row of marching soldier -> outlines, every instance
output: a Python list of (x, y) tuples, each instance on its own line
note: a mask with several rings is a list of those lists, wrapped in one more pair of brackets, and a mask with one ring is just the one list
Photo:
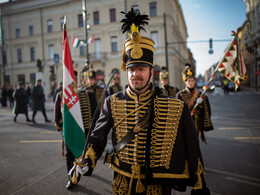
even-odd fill
[[(148, 22), (149, 18), (132, 9), (126, 13), (122, 12), (125, 16), (122, 27), (122, 34), (131, 30), (131, 38), (126, 40), (123, 48), (121, 69), (126, 72), (128, 86), (123, 90), (118, 88), (118, 92), (113, 90), (117, 87), (112, 88), (113, 92), (106, 92), (107, 96), (103, 103), (102, 108), (97, 108), (100, 112), (98, 119), (94, 121), (95, 125), (88, 138), (86, 145), (87, 149), (78, 162), (74, 163), (81, 167), (82, 173), (77, 172), (76, 183), (73, 179), (73, 172), (71, 172), (66, 188), (70, 189), (78, 183), (82, 175), (90, 176), (96, 167), (97, 160), (101, 157), (107, 143), (107, 137), (110, 131), (112, 135), (112, 144), (106, 154), (105, 161), (114, 170), (112, 186), (113, 194), (171, 194), (171, 190), (186, 191), (187, 186), (193, 187), (191, 194), (210, 194), (210, 190), (207, 188), (204, 169), (204, 165), (199, 145), (198, 133), (204, 132), (213, 128), (210, 121), (210, 109), (207, 97), (199, 98), (200, 93), (195, 87), (195, 77), (190, 67), (184, 70), (186, 88), (181, 91), (169, 85), (168, 73), (165, 68), (160, 75), (162, 85), (161, 89), (153, 85), (151, 81), (154, 75), (153, 65), (154, 41), (150, 38), (141, 36), (140, 32)], [(90, 121), (92, 120), (93, 112), (98, 102), (99, 92), (89, 79), (88, 84), (78, 91), (85, 132), (88, 133)], [(62, 92), (56, 97), (55, 123), (58, 130), (62, 132), (61, 98)], [(68, 172), (73, 166), (74, 157), (70, 155), (70, 150), (66, 147), (66, 156)], [(193, 116), (189, 113), (197, 101), (199, 105)], [(89, 70), (86, 74), (88, 79), (94, 78), (94, 72)]]

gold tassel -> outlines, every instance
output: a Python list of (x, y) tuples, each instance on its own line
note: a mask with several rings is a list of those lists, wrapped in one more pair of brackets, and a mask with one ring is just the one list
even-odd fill
[(145, 191), (145, 187), (144, 186), (141, 182), (141, 175), (140, 171), (141, 173), (140, 165), (132, 165), (131, 169), (132, 171), (132, 176), (130, 181), (129, 190), (129, 191), (131, 194), (132, 182), (135, 174), (136, 175), (138, 176), (138, 180), (136, 186), (136, 193), (141, 193)]
[(75, 173), (74, 171), (73, 176), (71, 179), (73, 184), (77, 184), (77, 180), (76, 171)]

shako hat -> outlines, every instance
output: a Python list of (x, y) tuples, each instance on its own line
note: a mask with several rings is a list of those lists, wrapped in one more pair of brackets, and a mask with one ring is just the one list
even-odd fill
[(160, 72), (159, 77), (160, 81), (164, 80), (168, 80), (169, 79), (168, 74), (168, 72), (166, 68), (164, 67), (162, 67), (162, 71)]
[(89, 79), (94, 78), (95, 80), (96, 76), (96, 72), (92, 70), (89, 70), (87, 73), (87, 78)]
[(124, 32), (131, 30), (131, 38), (126, 40), (124, 44), (124, 47), (122, 53), (122, 60), (121, 69), (125, 72), (127, 68), (139, 66), (146, 66), (153, 67), (154, 41), (151, 39), (147, 37), (142, 37), (139, 31), (142, 30), (146, 31), (143, 27), (143, 26), (148, 24), (149, 19), (148, 15), (141, 15), (139, 11), (136, 11), (132, 8), (130, 12), (124, 13), (126, 12), (122, 12), (125, 16), (126, 17), (120, 21), (124, 23), (123, 24), (121, 28), (122, 33), (126, 33)]
[(182, 76), (184, 83), (187, 79), (191, 78), (195, 78), (195, 76), (193, 70), (191, 68), (187, 68), (182, 72)]

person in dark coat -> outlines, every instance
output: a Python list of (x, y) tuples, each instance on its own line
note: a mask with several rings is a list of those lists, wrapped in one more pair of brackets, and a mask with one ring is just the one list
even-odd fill
[[(198, 138), (187, 104), (182, 101), (175, 98), (164, 95), (158, 87), (154, 87), (151, 81), (154, 75), (153, 62), (154, 41), (146, 37), (141, 37), (138, 29), (143, 29), (138, 25), (146, 23), (139, 20), (148, 17), (132, 10), (126, 14), (125, 22), (122, 27), (123, 32), (127, 32), (130, 28), (132, 31), (131, 38), (125, 41), (122, 54), (123, 63), (122, 61), (121, 69), (126, 72), (129, 84), (126, 90), (114, 94), (106, 98), (105, 102), (98, 119), (92, 132), (87, 141), (86, 153), (82, 155), (83, 160), (75, 163), (79, 166), (85, 167), (81, 169), (84, 175), (91, 175), (97, 161), (102, 155), (107, 143), (107, 137), (111, 129), (112, 143), (105, 157), (105, 162), (109, 163), (114, 172), (112, 187), (113, 194), (142, 194), (171, 195), (171, 188), (181, 191), (185, 191), (187, 186), (193, 186), (192, 195), (199, 194), (209, 195), (210, 191), (206, 186), (203, 161), (200, 150)], [(75, 170), (72, 177), (73, 181), (77, 183), (77, 170)], [(132, 21), (138, 23), (132, 25)]]
[(47, 117), (45, 107), (45, 96), (43, 88), (41, 83), (41, 79), (40, 78), (37, 82), (37, 85), (33, 87), (32, 92), (32, 109), (33, 111), (32, 122), (36, 123), (35, 118), (37, 111), (42, 111), (42, 113), (45, 119), (45, 122), (51, 122)]
[(9, 101), (9, 105), (11, 109), (14, 105), (14, 97), (13, 96), (14, 90), (12, 86), (13, 85), (10, 85), (8, 91), (7, 90), (7, 94)]
[(6, 107), (7, 105), (7, 90), (5, 85), (3, 85), (2, 90), (2, 107)]
[(26, 90), (24, 89), (24, 85), (21, 81), (21, 83), (19, 83), (19, 88), (15, 90), (13, 96), (16, 102), (15, 101), (14, 111), (15, 115), (14, 120), (15, 123), (17, 118), (17, 117), (19, 113), (25, 114), (27, 123), (28, 122), (32, 122), (31, 121), (28, 116), (28, 110), (27, 106), (28, 104), (28, 98)]

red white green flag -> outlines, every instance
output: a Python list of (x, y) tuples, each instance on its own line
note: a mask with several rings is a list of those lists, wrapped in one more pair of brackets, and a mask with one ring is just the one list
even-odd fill
[(83, 122), (80, 107), (79, 100), (77, 94), (77, 87), (76, 83), (71, 55), (67, 35), (66, 29), (64, 27), (63, 34), (63, 129), (64, 139), (66, 144), (69, 148), (76, 158), (80, 157), (84, 149), (85, 143), (85, 136)]
[(244, 62), (243, 57), (241, 53), (240, 45), (240, 41), (238, 35), (234, 32), (232, 30), (234, 37), (226, 51), (224, 56), (222, 59), (218, 68), (218, 71), (231, 81), (235, 83), (237, 89), (240, 84), (248, 78), (246, 75), (246, 67)]

